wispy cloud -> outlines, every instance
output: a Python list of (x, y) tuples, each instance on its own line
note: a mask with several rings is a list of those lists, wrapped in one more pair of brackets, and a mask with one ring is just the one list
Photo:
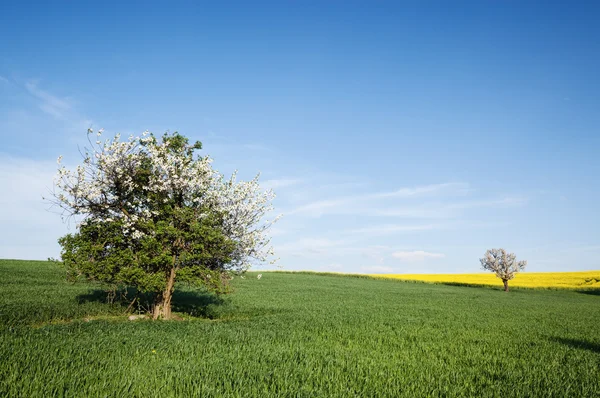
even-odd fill
[(370, 226), (362, 228), (352, 229), (346, 231), (347, 233), (356, 234), (364, 234), (372, 236), (375, 235), (383, 235), (401, 232), (412, 232), (432, 230), (445, 228), (444, 224), (434, 224), (414, 225), (392, 224), (386, 224), (382, 225), (378, 225)]
[(517, 206), (527, 204), (528, 199), (524, 197), (504, 197), (499, 199), (493, 199), (483, 200), (469, 201), (458, 203), (451, 204), (446, 207), (449, 209), (465, 209), (481, 207), (494, 207)]
[[(485, 207), (505, 207), (526, 205), (527, 201), (526, 197), (506, 197), (472, 200), (458, 199), (470, 194), (474, 191), (467, 183), (443, 183), (441, 184), (426, 185), (381, 192), (349, 195), (338, 197), (316, 200), (298, 206), (284, 213), (290, 215), (300, 215), (314, 217), (319, 217), (329, 215), (344, 215), (413, 218), (424, 218), (433, 219), (457, 217), (463, 211), (470, 209)], [(414, 204), (414, 199), (423, 198), (420, 204)]]
[(447, 194), (453, 191), (463, 191), (468, 188), (468, 184), (460, 183), (443, 183), (439, 184), (428, 185), (406, 188), (402, 188), (397, 190), (363, 194), (349, 195), (341, 197), (314, 201), (297, 207), (289, 211), (288, 214), (302, 214), (315, 216), (319, 216), (330, 213), (333, 214), (343, 214), (347, 212), (360, 214), (375, 215), (381, 206), (374, 206), (377, 200), (409, 198), (413, 197), (440, 194)]
[(39, 106), (41, 110), (57, 119), (63, 120), (67, 118), (68, 113), (72, 111), (73, 107), (68, 99), (58, 97), (38, 87), (37, 82), (33, 81), (25, 82), (25, 89), (34, 97), (39, 100)]
[(7, 83), (8, 85), (9, 81), (9, 80), (3, 76), (1, 74), (0, 77), (0, 82), (5, 83)]
[(443, 203), (437, 202), (431, 203), (427, 203), (417, 206), (397, 206), (381, 207), (372, 211), (369, 215), (387, 217), (412, 218), (451, 218), (456, 216), (467, 210), (479, 208), (502, 208), (522, 206), (528, 204), (528, 199), (524, 197), (503, 197), (501, 198), (496, 198), (476, 200), (470, 200), (451, 203)]
[(22, 85), (16, 84), (25, 90), (35, 102), (37, 106), (44, 114), (48, 115), (53, 119), (61, 123), (66, 132), (71, 133), (75, 133), (79, 135), (93, 125), (93, 121), (81, 115), (75, 108), (75, 101), (70, 97), (62, 97), (40, 87), (37, 81), (33, 80), (29, 80)]
[(412, 262), (423, 261), (427, 259), (435, 259), (444, 258), (446, 255), (439, 253), (434, 253), (423, 251), (398, 251), (393, 253), (392, 252), (392, 257), (408, 262)]
[(256, 143), (252, 144), (243, 144), (243, 147), (250, 150), (255, 151), (269, 151), (272, 149), (265, 145)]
[(286, 214), (297, 214), (302, 213), (311, 215), (315, 216), (319, 216), (325, 214), (328, 210), (337, 208), (341, 205), (346, 204), (353, 200), (352, 198), (341, 198), (337, 199), (321, 200), (302, 205), (292, 210), (287, 212)]
[(290, 241), (276, 245), (276, 253), (282, 257), (291, 256), (320, 261), (325, 257), (330, 258), (340, 258), (350, 255), (356, 259), (361, 258), (368, 258), (370, 262), (375, 261), (381, 264), (389, 255), (391, 248), (383, 245), (369, 244), (364, 237), (333, 239), (323, 237), (318, 238), (304, 238)]
[(304, 180), (293, 178), (281, 178), (277, 179), (272, 179), (261, 182), (261, 186), (262, 186), (268, 189), (272, 189), (283, 188), (293, 186), (301, 183)]
[(277, 245), (277, 251), (280, 253), (286, 253), (299, 256), (304, 256), (307, 254), (323, 254), (328, 252), (334, 248), (340, 248), (350, 243), (346, 240), (335, 240), (327, 238), (303, 238), (300, 239)]
[(382, 217), (411, 218), (432, 219), (442, 219), (455, 217), (457, 214), (456, 210), (450, 208), (444, 204), (436, 203), (427, 204), (416, 206), (405, 206), (401, 205), (379, 206), (368, 211), (367, 215)]
[(441, 184), (435, 184), (420, 186), (409, 188), (403, 188), (389, 192), (384, 192), (367, 195), (368, 198), (376, 199), (379, 198), (404, 198), (421, 195), (439, 193), (445, 191), (451, 191), (463, 193), (467, 193), (470, 189), (469, 184), (463, 183), (443, 183)]
[(286, 230), (275, 226), (276, 227), (271, 227), (269, 230), (269, 235), (272, 237), (281, 236), (286, 234), (287, 232)]

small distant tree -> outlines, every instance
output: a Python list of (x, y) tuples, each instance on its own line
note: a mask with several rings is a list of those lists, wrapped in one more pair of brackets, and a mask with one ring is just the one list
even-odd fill
[(61, 208), (64, 216), (76, 216), (80, 221), (76, 232), (58, 239), (62, 249), (61, 256), (70, 274), (105, 283), (132, 286), (143, 292), (153, 292), (155, 299), (152, 309), (153, 318), (171, 318), (171, 302), (176, 280), (204, 287), (218, 293), (226, 292), (231, 273), (245, 272), (253, 261), (266, 261), (273, 253), (267, 231), (276, 218), (271, 221), (262, 219), (272, 208), (273, 191), (261, 191), (257, 177), (247, 182), (237, 182), (235, 174), (228, 180), (211, 167), (211, 158), (198, 156), (195, 151), (202, 149), (199, 141), (191, 145), (187, 138), (177, 133), (156, 137), (149, 133), (123, 141), (118, 134), (113, 139), (101, 140), (102, 131), (95, 133), (88, 129), (89, 146), (82, 151), (83, 163), (73, 171), (61, 166), (55, 179), (53, 203)]
[(499, 248), (501, 249), (491, 249), (487, 250), (483, 258), (479, 259), (483, 269), (489, 271), (494, 272), (498, 278), (502, 279), (504, 286), (504, 291), (508, 292), (509, 290), (508, 281), (514, 278), (516, 273), (524, 270), (527, 264), (526, 260), (516, 262), (516, 257), (514, 253), (508, 253), (505, 249)]

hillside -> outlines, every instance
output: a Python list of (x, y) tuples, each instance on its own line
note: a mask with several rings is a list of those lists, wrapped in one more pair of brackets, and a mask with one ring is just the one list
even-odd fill
[(106, 304), (105, 294), (94, 285), (65, 283), (62, 270), (54, 263), (0, 259), (0, 396), (253, 396), (258, 397), (279, 396), (477, 396), (600, 396), (600, 295), (599, 291), (515, 290), (507, 294), (498, 289), (427, 284), (315, 274), (263, 273), (261, 280), (254, 274), (233, 280), (235, 292), (223, 299), (183, 289), (175, 298), (175, 307), (184, 321), (127, 321), (126, 303)]

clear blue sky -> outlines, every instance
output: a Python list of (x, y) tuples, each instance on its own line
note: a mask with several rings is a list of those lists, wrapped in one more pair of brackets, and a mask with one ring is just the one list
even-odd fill
[(283, 268), (359, 272), (473, 272), (479, 269), (478, 259), (489, 248), (503, 246), (529, 262), (529, 271), (600, 269), (599, 157), (600, 141), (600, 9), (597, 2), (422, 2), (326, 1), (304, 2), (241, 2), (154, 4), (150, 2), (95, 2), (91, 4), (3, 2), (0, 8), (0, 258), (45, 258), (59, 255), (56, 239), (68, 229), (56, 214), (48, 213), (40, 197), (51, 186), (56, 157), (63, 153), (67, 164), (78, 164), (77, 145), (84, 144), (87, 127), (104, 128), (109, 134), (175, 131), (201, 141), (219, 169), (227, 174), (237, 167), (246, 178), (261, 170), (264, 184), (278, 193), (275, 204), (284, 217), (273, 230), (273, 240)]

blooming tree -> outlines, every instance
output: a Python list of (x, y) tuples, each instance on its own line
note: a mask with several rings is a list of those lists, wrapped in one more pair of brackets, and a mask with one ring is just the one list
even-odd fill
[(483, 269), (489, 271), (494, 272), (498, 278), (502, 279), (504, 286), (504, 291), (509, 292), (508, 281), (513, 279), (516, 273), (524, 270), (527, 264), (526, 260), (516, 262), (516, 257), (514, 253), (508, 253), (505, 249), (499, 248), (501, 249), (491, 249), (487, 250), (483, 258), (479, 259)]
[(58, 159), (59, 165), (52, 202), (63, 210), (63, 215), (80, 218), (76, 233), (67, 235), (58, 240), (62, 247), (61, 256), (71, 275), (80, 275), (92, 280), (137, 287), (141, 291), (154, 293), (153, 318), (171, 318), (171, 298), (177, 280), (207, 287), (216, 292), (226, 292), (231, 274), (246, 271), (252, 262), (266, 262), (274, 256), (267, 229), (278, 219), (263, 220), (272, 209), (273, 191), (261, 191), (257, 177), (247, 182), (237, 181), (235, 174), (228, 179), (213, 169), (210, 157), (195, 154), (201, 147), (200, 141), (190, 145), (187, 138), (177, 133), (157, 137), (147, 132), (122, 141), (120, 136), (102, 140), (102, 129), (96, 133), (88, 129), (89, 146), (82, 151), (83, 163), (73, 170), (60, 166), (62, 157)]

